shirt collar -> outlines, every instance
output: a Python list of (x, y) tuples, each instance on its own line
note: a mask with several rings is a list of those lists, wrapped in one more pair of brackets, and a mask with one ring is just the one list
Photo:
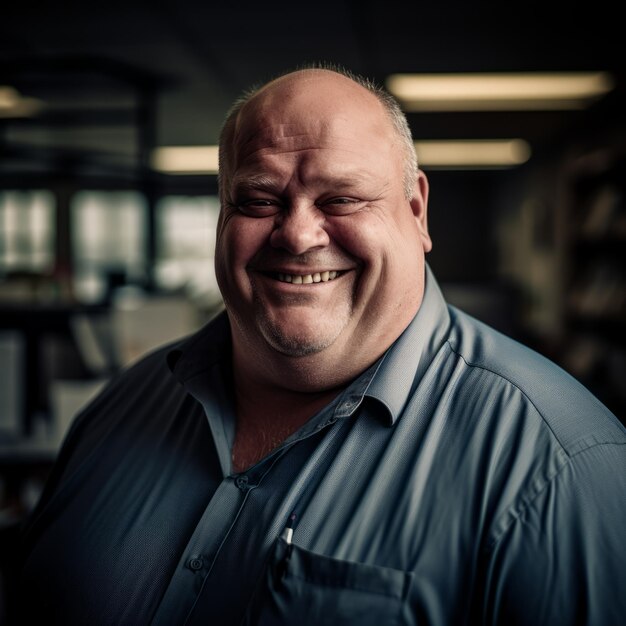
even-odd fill
[(364, 397), (375, 399), (384, 406), (391, 425), (395, 422), (432, 361), (449, 334), (450, 318), (447, 306), (439, 286), (428, 264), (426, 264), (424, 297), (417, 313), (406, 329), (381, 358), (364, 392)]
[[(405, 330), (380, 359), (348, 386), (339, 397), (332, 412), (336, 418), (350, 417), (367, 397), (381, 404), (390, 423), (394, 423), (437, 352), (449, 333), (450, 317), (445, 300), (430, 267), (425, 264), (425, 289), (423, 299), (418, 312)], [(170, 350), (167, 356), (168, 363), (175, 377), (183, 383), (210, 369), (230, 356), (230, 326), (225, 312), (221, 312), (202, 329)]]
[(177, 344), (168, 352), (166, 357), (168, 365), (177, 380), (183, 384), (192, 378), (207, 371), (217, 364), (223, 363), (225, 359), (229, 358), (231, 341), (230, 327), (226, 312), (222, 311), (198, 331)]

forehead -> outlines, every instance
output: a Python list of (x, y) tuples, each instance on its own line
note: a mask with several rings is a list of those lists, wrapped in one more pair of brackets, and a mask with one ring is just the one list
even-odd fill
[(243, 107), (238, 117), (233, 138), (234, 158), (239, 164), (260, 153), (281, 153), (330, 148), (350, 151), (367, 150), (368, 146), (392, 142), (394, 135), (390, 120), (380, 101), (372, 94), (361, 86), (342, 76), (329, 76), (315, 74), (287, 78), (271, 84), (256, 95)]
[(324, 119), (313, 118), (296, 121), (281, 121), (277, 119), (273, 122), (265, 121), (251, 124), (236, 135), (234, 143), (236, 162), (240, 164), (268, 154), (283, 154), (296, 153), (308, 150), (331, 150), (345, 152), (348, 157), (350, 153), (359, 154), (366, 150), (369, 144), (379, 144), (386, 139), (383, 133), (361, 128), (351, 120), (344, 118)]

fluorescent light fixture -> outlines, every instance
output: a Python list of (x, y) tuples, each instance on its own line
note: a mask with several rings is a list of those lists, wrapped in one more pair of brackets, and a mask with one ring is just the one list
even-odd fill
[(386, 87), (401, 103), (406, 111), (416, 112), (422, 111), (557, 110), (580, 109), (612, 90), (615, 86), (613, 77), (608, 72), (568, 72), (530, 73), (474, 73), (452, 74), (393, 74), (387, 78)]
[(454, 140), (420, 141), (414, 143), (420, 166), (437, 168), (458, 169), (483, 169), (512, 167), (526, 162), (530, 157), (531, 151), (528, 143), (520, 139), (505, 139), (501, 140)]
[(165, 173), (176, 174), (215, 174), (218, 170), (218, 146), (214, 145), (207, 146), (194, 146), (160, 147), (155, 149), (151, 156), (152, 167), (157, 170)]
[(5, 85), (0, 85), (0, 118), (13, 117), (29, 117), (37, 114), (43, 106), (41, 101), (34, 98), (24, 97), (13, 87)]
[[(420, 165), (428, 167), (456, 167), (467, 168), (510, 167), (525, 162), (530, 157), (530, 149), (527, 143), (520, 139), (497, 140), (419, 141), (415, 145)], [(215, 174), (218, 170), (218, 146), (159, 147), (152, 152), (152, 166), (159, 171), (171, 174)]]

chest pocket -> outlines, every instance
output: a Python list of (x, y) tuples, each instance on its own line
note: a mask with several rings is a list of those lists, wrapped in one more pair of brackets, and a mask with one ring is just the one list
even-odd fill
[(405, 605), (413, 574), (394, 569), (338, 560), (311, 552), (279, 539), (275, 545), (266, 571), (248, 609), (242, 626), (276, 626), (287, 625), (308, 626), (392, 626), (404, 624)]

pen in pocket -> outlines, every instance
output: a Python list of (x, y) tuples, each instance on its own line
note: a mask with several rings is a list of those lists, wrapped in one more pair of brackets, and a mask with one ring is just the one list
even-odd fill
[(281, 535), (281, 538), (284, 539), (287, 544), (291, 544), (293, 536), (293, 531), (296, 519), (296, 513), (292, 513), (289, 517), (286, 525)]
[(280, 536), (280, 537), (286, 544), (286, 548), (282, 554), (277, 564), (277, 568), (278, 580), (283, 580), (286, 575), (293, 548), (292, 540), (293, 536), (295, 522), (297, 517), (295, 513), (292, 513), (289, 517), (287, 523)]

